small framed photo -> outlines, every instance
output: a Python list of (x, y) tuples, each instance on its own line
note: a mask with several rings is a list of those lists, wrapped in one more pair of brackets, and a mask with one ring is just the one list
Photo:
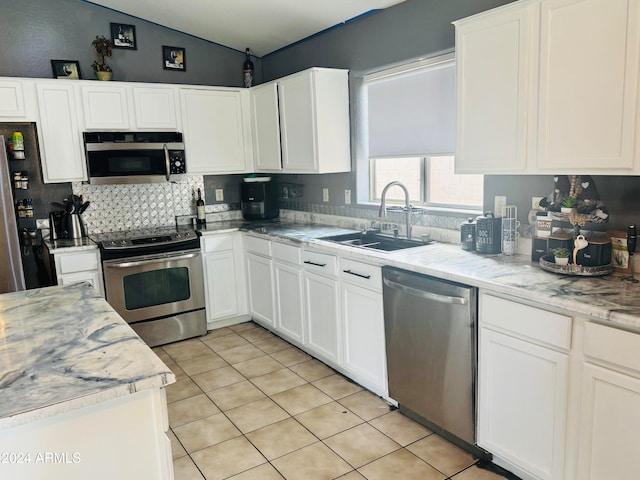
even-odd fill
[(79, 62), (74, 60), (51, 60), (52, 69), (54, 78), (63, 79), (81, 79), (81, 76)]
[(136, 39), (135, 26), (131, 25), (115, 23), (110, 23), (111, 37), (113, 48), (129, 49), (133, 50), (137, 50), (137, 43)]
[(171, 70), (186, 71), (186, 56), (185, 49), (180, 47), (162, 46), (163, 62), (163, 68), (166, 70)]

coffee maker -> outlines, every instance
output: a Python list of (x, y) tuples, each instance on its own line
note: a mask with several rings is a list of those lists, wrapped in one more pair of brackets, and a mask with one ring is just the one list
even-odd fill
[(278, 197), (275, 184), (271, 182), (269, 177), (259, 177), (255, 178), (245, 178), (241, 186), (241, 208), (244, 219), (253, 220), (274, 218), (279, 215)]

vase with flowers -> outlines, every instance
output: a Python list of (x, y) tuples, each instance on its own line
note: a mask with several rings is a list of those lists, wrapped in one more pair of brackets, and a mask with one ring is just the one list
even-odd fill
[(99, 35), (91, 43), (93, 50), (97, 57), (97, 60), (92, 63), (91, 66), (99, 80), (111, 80), (112, 76), (112, 70), (110, 66), (106, 64), (106, 58), (111, 57), (113, 46), (112, 41), (103, 36)]

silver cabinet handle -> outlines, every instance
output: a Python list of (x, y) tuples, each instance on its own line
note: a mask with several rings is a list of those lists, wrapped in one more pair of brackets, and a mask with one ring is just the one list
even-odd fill
[(165, 143), (163, 147), (164, 150), (166, 167), (166, 180), (169, 181), (170, 179), (170, 160), (167, 143), (166, 145)]
[(200, 255), (199, 253), (190, 253), (192, 254), (169, 255), (165, 255), (153, 257), (148, 258), (144, 260), (129, 262), (125, 262), (111, 263), (105, 262), (105, 266), (109, 268), (126, 268), (150, 264), (163, 262), (169, 260), (179, 260), (188, 259), (196, 257)]
[(343, 270), (344, 273), (352, 275), (365, 279), (370, 279), (371, 277), (371, 275), (366, 275), (357, 273), (350, 270)]
[(466, 305), (469, 302), (465, 297), (455, 297), (443, 295), (421, 290), (394, 282), (386, 278), (383, 278), (383, 283), (387, 286), (415, 296), (441, 303)]
[(313, 262), (311, 261), (305, 260), (304, 263), (307, 264), (316, 266), (325, 268), (324, 267), (327, 265), (326, 263), (322, 264)]

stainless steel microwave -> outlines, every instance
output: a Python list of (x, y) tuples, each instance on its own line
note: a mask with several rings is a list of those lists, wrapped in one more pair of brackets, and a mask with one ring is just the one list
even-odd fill
[(94, 184), (121, 184), (160, 183), (170, 181), (178, 175), (186, 174), (185, 154), (182, 134), (178, 132), (84, 132), (83, 136), (89, 183)]

